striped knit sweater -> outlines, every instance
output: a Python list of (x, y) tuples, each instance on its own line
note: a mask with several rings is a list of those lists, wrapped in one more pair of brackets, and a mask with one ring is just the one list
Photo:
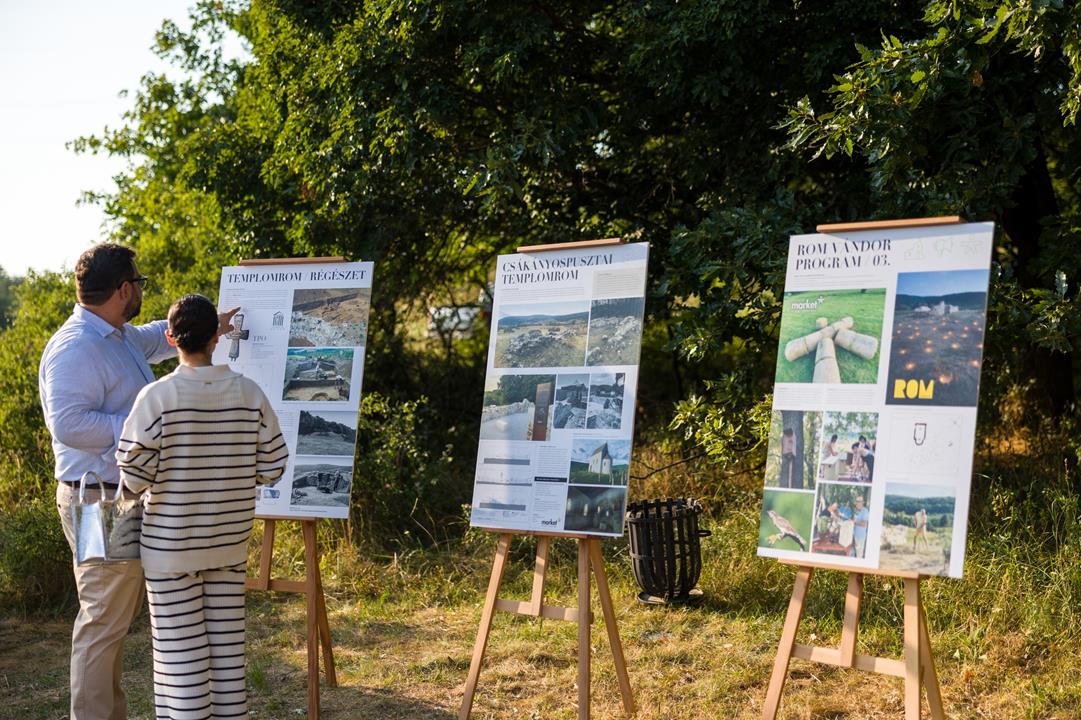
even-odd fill
[(283, 475), (289, 454), (275, 414), (259, 385), (224, 366), (192, 367), (181, 365), (172, 373), (145, 387), (139, 394), (122, 431), (116, 456), (124, 484), (135, 493), (145, 490), (140, 560), (147, 571), (181, 573), (231, 566), (244, 562), (253, 521), (257, 484), (273, 483)]

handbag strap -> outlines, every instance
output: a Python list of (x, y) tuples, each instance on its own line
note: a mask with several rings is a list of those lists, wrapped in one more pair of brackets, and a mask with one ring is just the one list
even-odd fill
[(100, 488), (104, 497), (106, 488), (99, 475), (93, 471), (88, 471), (82, 475), (79, 483), (78, 502), (80, 504), (85, 504), (85, 491), (88, 477), (93, 476)]

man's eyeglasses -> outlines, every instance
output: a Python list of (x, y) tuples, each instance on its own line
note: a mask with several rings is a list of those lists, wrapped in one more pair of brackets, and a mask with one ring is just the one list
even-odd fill
[(141, 289), (145, 289), (149, 280), (148, 276), (141, 275), (125, 281), (126, 282), (130, 282), (136, 285)]

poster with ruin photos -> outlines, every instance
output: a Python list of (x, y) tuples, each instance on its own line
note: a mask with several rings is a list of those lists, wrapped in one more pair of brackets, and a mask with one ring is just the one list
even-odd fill
[(215, 364), (226, 364), (258, 383), (277, 413), (290, 454), (289, 465), (279, 482), (257, 489), (256, 515), (264, 517), (347, 518), (349, 508), (372, 284), (373, 265), (369, 262), (288, 264), (223, 267), (218, 302), (220, 311), (240, 307), (233, 321), (234, 331), (220, 339), (213, 358)]
[(490, 529), (617, 536), (622, 534), (629, 476), (647, 272), (648, 243), (500, 255), (497, 262), (491, 330), (470, 524)]
[(784, 559), (962, 577), (994, 226), (992, 222), (793, 236), (790, 241), (768, 442), (757, 554)]

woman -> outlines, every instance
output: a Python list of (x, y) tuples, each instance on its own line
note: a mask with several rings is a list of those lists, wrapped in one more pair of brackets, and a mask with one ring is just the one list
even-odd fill
[(170, 307), (166, 337), (178, 350), (180, 364), (174, 372), (142, 389), (124, 426), (116, 455), (123, 482), (132, 492), (145, 491), (141, 549), (152, 629), (156, 714), (158, 718), (238, 718), (248, 716), (245, 671), (244, 585), (248, 542), (255, 509), (256, 485), (276, 482), (283, 473), (289, 455), (276, 415), (257, 384), (224, 366), (213, 366), (210, 360), (218, 339), (218, 313), (209, 298), (188, 294)]

